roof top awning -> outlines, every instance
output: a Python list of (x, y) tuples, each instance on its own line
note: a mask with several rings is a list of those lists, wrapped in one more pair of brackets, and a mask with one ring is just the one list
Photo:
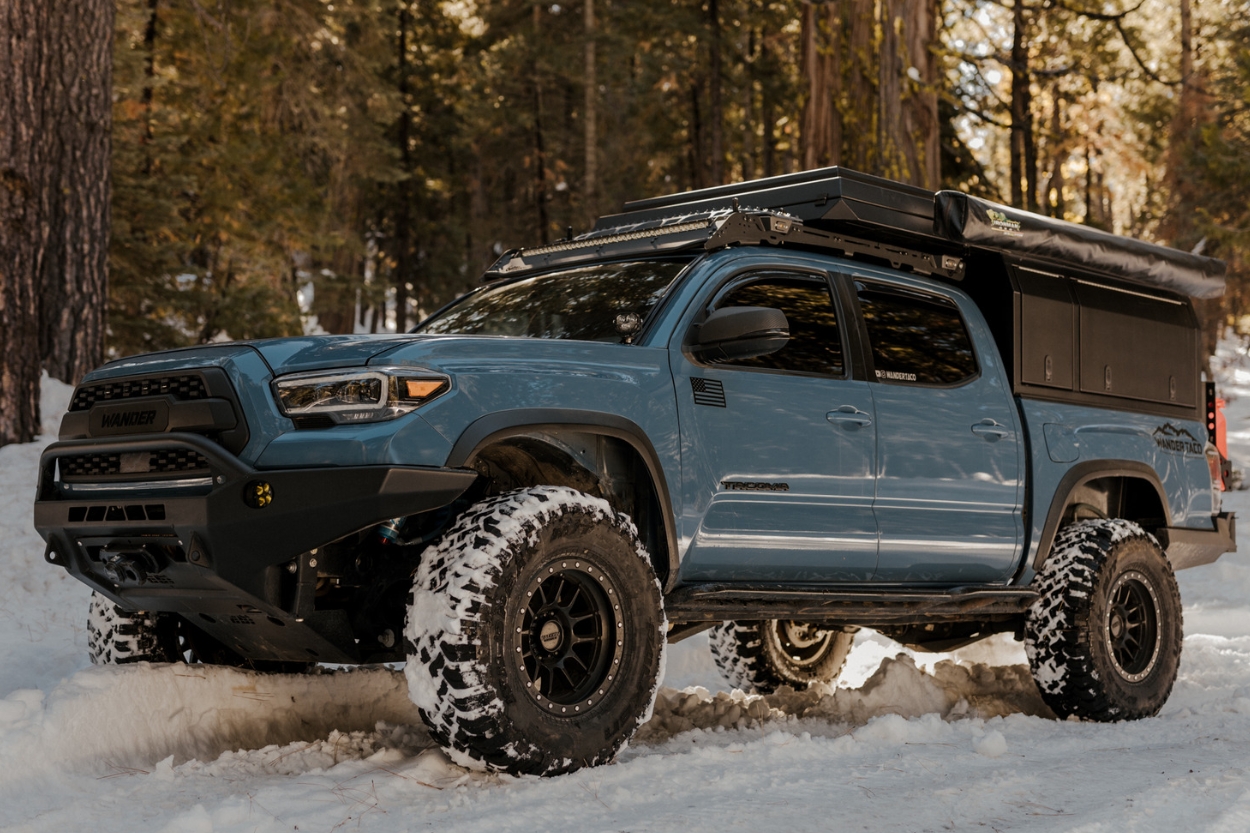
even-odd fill
[(939, 235), (963, 244), (1085, 269), (1132, 283), (1200, 298), (1219, 297), (1225, 290), (1225, 265), (1222, 261), (1064, 221), (998, 205), (957, 191), (940, 191), (935, 196), (935, 230)]

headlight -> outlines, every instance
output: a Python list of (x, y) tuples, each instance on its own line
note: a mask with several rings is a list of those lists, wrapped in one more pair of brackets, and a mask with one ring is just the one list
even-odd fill
[(417, 369), (399, 368), (379, 368), (364, 370), (335, 371), (295, 374), (275, 379), (274, 386), (280, 409), (288, 418), (325, 417), (339, 424), (381, 421), (395, 418), (410, 412), (450, 389), (448, 377)]

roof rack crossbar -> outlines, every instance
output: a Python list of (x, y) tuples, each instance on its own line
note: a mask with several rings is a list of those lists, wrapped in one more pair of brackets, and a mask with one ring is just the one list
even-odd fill
[(757, 211), (743, 211), (729, 215), (705, 243), (705, 248), (713, 250), (732, 245), (752, 245), (767, 244), (804, 247), (838, 252), (848, 256), (863, 256), (886, 262), (895, 268), (906, 268), (912, 271), (959, 281), (964, 277), (965, 264), (963, 259), (949, 255), (937, 255), (910, 250), (890, 245), (812, 228), (797, 220), (771, 212)]

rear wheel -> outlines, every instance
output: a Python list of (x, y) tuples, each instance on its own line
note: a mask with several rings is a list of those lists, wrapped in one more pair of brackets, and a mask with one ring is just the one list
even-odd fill
[(1103, 721), (1137, 719), (1157, 714), (1167, 700), (1176, 678), (1183, 639), (1182, 607), (1174, 574), (1156, 539), (1133, 522), (1117, 519), (1084, 520), (1063, 529), (1056, 538), (1051, 555), (1034, 583), (1041, 594), (1026, 616), (1025, 645), (1033, 675), (1044, 700), (1058, 716)]
[(835, 680), (844, 665), (854, 638), (853, 633), (823, 629), (817, 625), (789, 620), (727, 621), (711, 629), (709, 642), (713, 658), (723, 677), (733, 686), (748, 692), (769, 694), (784, 684), (801, 691), (816, 682), (829, 683)]
[(406, 630), (409, 691), (432, 735), (459, 764), (520, 774), (554, 775), (610, 761), (651, 712), (661, 671), (666, 626), (660, 586), (631, 521), (604, 502), (567, 487), (534, 487), (492, 497), (470, 508), (424, 557), (416, 575)]

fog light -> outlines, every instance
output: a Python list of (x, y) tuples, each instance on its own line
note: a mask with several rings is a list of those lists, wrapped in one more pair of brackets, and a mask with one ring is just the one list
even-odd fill
[(270, 484), (262, 481), (251, 481), (244, 488), (243, 500), (248, 506), (254, 508), (264, 508), (273, 502), (273, 492)]

